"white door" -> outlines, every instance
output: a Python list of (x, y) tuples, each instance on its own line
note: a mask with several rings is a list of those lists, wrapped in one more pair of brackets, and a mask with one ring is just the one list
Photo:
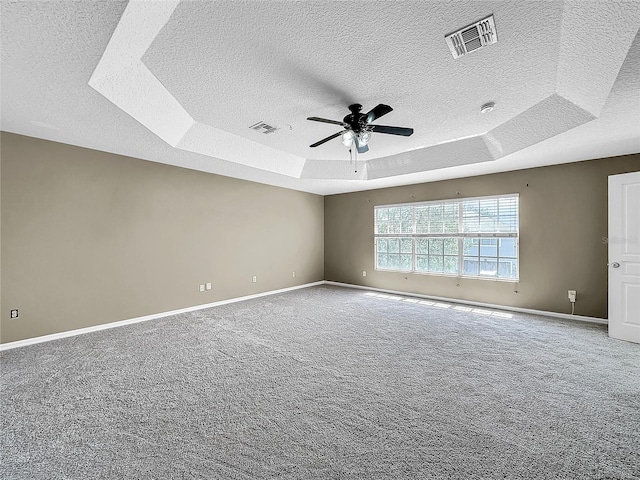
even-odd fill
[(609, 335), (614, 338), (640, 343), (640, 172), (609, 176), (609, 228), (608, 235), (609, 281), (608, 318)]

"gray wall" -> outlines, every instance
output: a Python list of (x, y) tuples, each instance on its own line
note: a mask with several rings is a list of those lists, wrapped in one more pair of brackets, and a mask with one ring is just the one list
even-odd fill
[[(2, 132), (1, 139), (1, 255), (2, 273), (0, 341), (7, 342), (152, 314), (323, 280), (323, 197), (315, 195), (238, 180)], [(214, 290), (199, 293), (198, 285), (211, 281)], [(8, 319), (12, 308), (19, 308), (19, 320)], [(258, 283), (250, 282), (253, 275), (257, 275)]]
[[(566, 290), (577, 290), (576, 314), (603, 318), (607, 318), (607, 246), (603, 239), (607, 234), (607, 175), (640, 170), (640, 154), (633, 155), (452, 180), (339, 195), (325, 196), (325, 279), (340, 282), (415, 293), (554, 312), (571, 313)], [(374, 271), (373, 206), (377, 205), (502, 194), (520, 193), (520, 283), (417, 274)], [(361, 276), (364, 269), (368, 276)]]

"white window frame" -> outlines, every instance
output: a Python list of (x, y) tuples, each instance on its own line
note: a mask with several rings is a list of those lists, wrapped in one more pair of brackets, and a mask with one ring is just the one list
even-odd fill
[[(375, 205), (373, 210), (374, 218), (374, 269), (383, 272), (398, 272), (440, 276), (459, 277), (508, 282), (518, 282), (520, 273), (519, 262), (519, 224), (520, 220), (519, 205), (519, 194), (510, 194), (438, 200), (421, 202), (395, 204)], [(485, 200), (498, 200), (502, 198), (516, 198), (517, 225), (515, 232), (463, 232), (463, 226), (464, 219), (463, 212), (463, 206), (465, 202)], [(496, 259), (496, 267), (499, 273), (500, 259), (500, 250), (501, 238), (515, 238), (515, 255), (516, 277), (505, 277), (481, 275), (479, 269), (477, 275), (463, 274), (464, 259), (469, 256), (464, 255), (464, 238), (481, 239), (478, 243), (478, 261), (482, 258), (481, 251), (482, 239), (495, 239), (496, 255), (490, 257)], [(418, 238), (456, 238), (458, 243), (458, 273), (434, 272), (417, 269), (417, 256), (416, 245)], [(437, 205), (458, 204), (458, 233), (415, 233), (416, 220), (415, 207)], [(412, 264), (410, 270), (398, 270), (378, 267), (378, 238), (412, 238)], [(413, 207), (413, 233), (377, 233), (377, 210), (381, 208), (393, 208), (396, 207)], [(515, 257), (502, 257), (513, 261)], [(443, 254), (443, 259), (447, 255)]]

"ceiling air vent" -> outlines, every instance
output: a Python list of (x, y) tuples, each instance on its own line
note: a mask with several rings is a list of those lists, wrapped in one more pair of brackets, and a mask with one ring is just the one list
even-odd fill
[(493, 15), (490, 16), (475, 23), (467, 26), (449, 35), (444, 36), (454, 58), (458, 58), (483, 47), (497, 42), (497, 35)]
[(249, 128), (263, 133), (266, 134), (273, 133), (278, 130), (278, 128), (267, 124), (262, 121), (260, 121), (250, 126)]

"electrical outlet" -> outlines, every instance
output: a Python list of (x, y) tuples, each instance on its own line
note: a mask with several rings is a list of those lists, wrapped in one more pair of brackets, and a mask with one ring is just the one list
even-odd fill
[(568, 293), (568, 297), (570, 302), (573, 303), (576, 301), (576, 297), (577, 293), (575, 290), (569, 290)]
[(212, 284), (210, 283), (206, 283), (206, 290), (211, 290), (212, 288)]
[(205, 290), (205, 286), (204, 284), (200, 284), (199, 286), (199, 290), (200, 292), (204, 292)]
[(295, 278), (296, 274), (294, 270), (292, 273), (292, 277)]
[(367, 272), (365, 271), (363, 271), (362, 274), (363, 277), (366, 277), (367, 276)]
[(257, 283), (257, 276), (254, 275), (252, 278), (252, 282), (255, 283)]
[(12, 309), (10, 312), (10, 317), (11, 319), (18, 318), (19, 316), (18, 309)]

